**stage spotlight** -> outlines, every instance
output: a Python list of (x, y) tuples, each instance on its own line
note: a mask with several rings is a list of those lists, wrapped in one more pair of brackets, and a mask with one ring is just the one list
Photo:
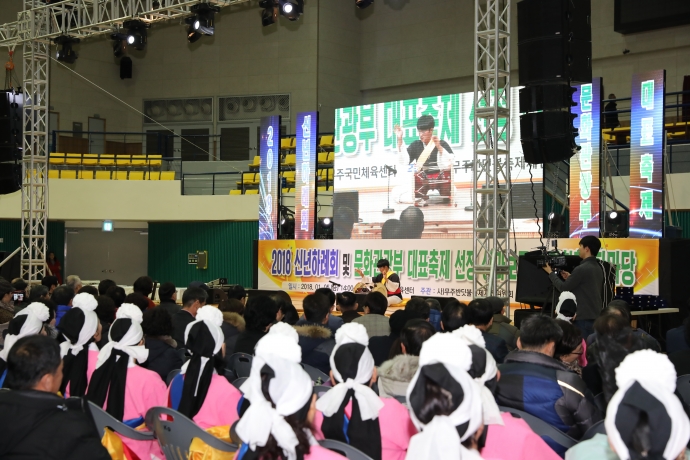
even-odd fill
[(294, 211), (286, 207), (281, 205), (280, 208), (280, 221), (279, 219), (280, 226), (279, 239), (294, 239), (295, 228), (295, 224)]
[(355, 3), (358, 8), (363, 9), (368, 7), (375, 1), (373, 0), (356, 0)]
[(606, 214), (603, 236), (609, 238), (627, 238), (629, 235), (629, 214), (627, 211), (619, 210), (614, 210)]
[(266, 27), (273, 24), (277, 22), (278, 10), (279, 9), (278, 5), (277, 0), (260, 0), (259, 5), (263, 9), (262, 14), (262, 26)]
[(110, 35), (111, 40), (113, 40), (113, 53), (115, 57), (121, 57), (126, 53), (126, 49), (127, 35), (119, 32), (115, 32)]
[(551, 238), (558, 238), (567, 237), (566, 221), (562, 215), (552, 212), (548, 215), (549, 229), (547, 235)]
[(219, 7), (211, 5), (207, 3), (200, 3), (191, 7), (192, 16), (185, 19), (185, 21), (188, 25), (187, 34), (188, 32), (188, 41), (192, 43), (198, 40), (203, 35), (213, 36), (215, 31), (214, 22), (215, 13), (220, 11)]
[(131, 46), (140, 51), (145, 49), (147, 41), (147, 31), (148, 25), (142, 21), (138, 20), (128, 20), (123, 23), (123, 27), (127, 29), (126, 38), (126, 43)]
[(80, 42), (79, 38), (75, 38), (68, 36), (64, 35), (55, 38), (54, 41), (60, 47), (56, 53), (56, 60), (72, 64), (75, 62), (79, 55), (72, 49), (72, 45)]
[(332, 218), (328, 217), (323, 217), (318, 220), (317, 235), (317, 239), (333, 239), (333, 223)]
[(283, 16), (292, 21), (299, 19), (303, 12), (303, 0), (280, 0), (280, 11)]

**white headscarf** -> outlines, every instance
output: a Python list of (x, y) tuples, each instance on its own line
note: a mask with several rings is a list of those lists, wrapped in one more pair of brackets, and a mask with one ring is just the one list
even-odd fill
[[(269, 356), (273, 356), (298, 364), (301, 362), (302, 355), (301, 348), (298, 344), (298, 340), (283, 328), (272, 331), (277, 324), (269, 328), (269, 333), (264, 336), (257, 342), (250, 372), (248, 379), (241, 385), (240, 390), (243, 394), (245, 399), (253, 403), (256, 398), (264, 399), (261, 390), (261, 370), (266, 363)], [(295, 330), (290, 326), (293, 331)]]
[(241, 440), (248, 445), (250, 449), (254, 451), (266, 445), (270, 435), (274, 437), (286, 458), (292, 460), (297, 459), (296, 448), (299, 442), (295, 432), (285, 419), (285, 417), (296, 413), (305, 407), (312, 397), (313, 389), (310, 377), (298, 363), (286, 360), (274, 354), (269, 354), (264, 356), (265, 364), (273, 370), (275, 377), (271, 379), (268, 388), (270, 396), (275, 408), (264, 398), (262, 392), (261, 397), (255, 396), (249, 407), (236, 426), (236, 431)]
[[(642, 350), (631, 353), (627, 356), (615, 371), (618, 390), (611, 399), (607, 407), (606, 417), (604, 422), (608, 438), (620, 460), (630, 460), (630, 453), (628, 447), (623, 440), (617, 424), (617, 416), (622, 404), (627, 404), (639, 402), (636, 397), (634, 401), (626, 401), (626, 396), (636, 382), (649, 394), (652, 405), (657, 401), (662, 404), (664, 410), (670, 419), (670, 433), (666, 432), (669, 436), (663, 452), (663, 457), (667, 460), (674, 460), (684, 451), (690, 439), (690, 421), (683, 408), (682, 404), (675, 394), (677, 374), (674, 367), (666, 355), (649, 350)], [(650, 436), (654, 435), (655, 419), (650, 417), (649, 422), (651, 429)]]
[[(422, 346), (419, 359), (419, 367), (411, 381), (407, 393), (407, 400), (412, 421), (421, 432), (411, 438), (406, 459), (433, 458), (474, 459), (481, 458), (477, 452), (466, 449), (461, 443), (475, 433), (481, 427), (483, 416), (479, 386), (467, 372), (471, 365), (471, 352), (469, 348), (457, 334), (433, 334)], [(461, 386), (463, 393), (462, 401), (454, 412), (447, 416), (436, 416), (426, 425), (419, 420), (410, 399), (419, 378), (425, 367), (425, 365), (442, 364), (453, 379)], [(462, 438), (458, 433), (456, 427), (465, 423), (469, 424)]]
[[(327, 392), (317, 401), (316, 406), (326, 417), (330, 417), (338, 411), (350, 389), (354, 390), (354, 394), (359, 406), (362, 420), (373, 420), (378, 418), (379, 411), (383, 408), (384, 404), (379, 397), (368, 385), (371, 380), (375, 366), (374, 360), (368, 347), (368, 335), (366, 329), (362, 324), (354, 323), (346, 323), (336, 331), (335, 338), (336, 343), (330, 357), (331, 370), (335, 379), (338, 383), (331, 390)], [(357, 372), (354, 379), (348, 378), (345, 382), (337, 368), (334, 358), (340, 347), (351, 343), (356, 343), (364, 346), (364, 350), (358, 364)]]
[[(224, 342), (224, 335), (221, 327), (223, 323), (223, 316), (219, 309), (213, 306), (208, 305), (200, 308), (198, 311), (194, 321), (188, 324), (186, 327), (184, 336), (186, 345), (191, 328), (199, 322), (203, 322), (207, 327), (215, 343), (213, 354), (219, 353)], [(209, 358), (201, 356), (201, 367), (195, 388), (194, 396), (197, 396), (199, 381), (202, 376), (203, 369), (208, 365)], [(191, 361), (189, 360), (182, 365), (181, 374), (185, 374)]]
[(93, 336), (97, 333), (99, 322), (98, 316), (95, 311), (98, 305), (98, 303), (94, 296), (88, 293), (79, 293), (72, 299), (72, 308), (77, 308), (83, 311), (84, 315), (84, 323), (79, 333), (77, 343), (71, 343), (69, 339), (63, 334), (67, 341), (60, 343), (61, 357), (64, 357), (69, 353), (75, 356), (81, 352), (85, 344), (90, 341)]
[(563, 291), (560, 295), (555, 311), (557, 316), (556, 319), (564, 320), (570, 322), (571, 322), (573, 317), (567, 317), (560, 313), (561, 307), (566, 300), (572, 300), (577, 306), (577, 300), (575, 295), (571, 292), (567, 291)]
[(504, 425), (500, 410), (490, 389), (486, 387), (485, 383), (496, 377), (497, 373), (497, 365), (493, 356), (486, 348), (485, 341), (480, 330), (472, 325), (466, 325), (452, 332), (459, 337), (469, 346), (473, 345), (483, 349), (486, 355), (485, 366), (483, 374), (474, 378), (479, 386), (481, 393), (484, 422), (485, 424)]
[[(141, 325), (143, 318), (141, 310), (136, 305), (126, 303), (121, 305), (116, 314), (116, 318), (111, 327), (109, 333), (109, 342), (103, 346), (99, 353), (96, 367), (97, 369), (107, 361), (111, 354), (113, 349), (121, 350), (140, 363), (147, 361), (149, 351), (143, 345), (139, 345), (143, 337), (143, 332)], [(120, 341), (114, 341), (112, 337), (113, 325), (120, 319), (128, 318), (132, 321), (128, 331)]]
[(282, 322), (277, 323), (272, 325), (269, 330), (267, 334), (279, 334), (284, 335), (293, 339), (298, 344), (299, 338), (296, 329), (292, 326), (286, 323)]
[(43, 303), (35, 302), (30, 304), (25, 308), (16, 314), (12, 321), (21, 316), (27, 316), (18, 334), (7, 334), (4, 341), (4, 348), (0, 352), (0, 359), (7, 362), (7, 357), (13, 345), (22, 337), (30, 335), (39, 334), (43, 327), (43, 323), (49, 319), (50, 314), (48, 309)]

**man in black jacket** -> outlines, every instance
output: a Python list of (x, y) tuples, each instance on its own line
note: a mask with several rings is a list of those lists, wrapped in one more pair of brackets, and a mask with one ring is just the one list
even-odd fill
[(180, 311), (182, 307), (177, 304), (177, 289), (175, 285), (171, 282), (165, 282), (158, 288), (158, 293), (160, 301), (159, 307), (164, 310), (168, 312), (171, 317)]
[(111, 458), (107, 450), (102, 446), (100, 437), (90, 416), (85, 400), (78, 398), (63, 399), (57, 395), (62, 379), (62, 363), (57, 342), (47, 336), (34, 335), (21, 338), (16, 342), (8, 356), (8, 371), (6, 386), (11, 390), (0, 390), (0, 458), (7, 460), (32, 459), (79, 460), (84, 459), (107, 460)]
[(562, 362), (553, 358), (556, 344), (561, 338), (562, 331), (556, 321), (547, 316), (533, 315), (522, 321), (520, 337), (517, 342), (519, 350), (511, 352), (499, 368), (501, 375), (496, 396), (497, 402), (501, 405), (527, 412), (539, 418), (578, 440), (592, 425), (602, 419), (602, 415), (598, 408), (588, 400), (587, 396), (591, 397), (583, 380), (575, 373), (568, 370)]
[(178, 349), (184, 347), (185, 340), (184, 335), (187, 325), (195, 320), (197, 310), (206, 304), (208, 297), (207, 291), (199, 287), (190, 287), (183, 293), (183, 306), (181, 310), (172, 316), (172, 324), (173, 326), (172, 337), (177, 343)]
[(579, 244), (579, 256), (584, 260), (573, 270), (572, 274), (565, 271), (560, 272), (562, 278), (547, 264), (544, 268), (555, 288), (560, 292), (569, 291), (573, 293), (577, 300), (577, 314), (573, 324), (581, 330), (582, 336), (586, 338), (594, 332), (593, 328), (594, 322), (604, 307), (603, 302), (604, 269), (596, 257), (601, 247), (601, 241), (592, 235), (583, 237)]
[(493, 356), (497, 364), (503, 363), (505, 358), (508, 354), (508, 350), (506, 342), (501, 338), (488, 332), (493, 323), (493, 308), (490, 302), (486, 299), (476, 299), (469, 303), (465, 310), (465, 316), (467, 323), (473, 325), (481, 331), (485, 342), (486, 348)]
[(299, 335), (299, 345), (302, 350), (302, 363), (309, 365), (318, 369), (326, 374), (330, 373), (330, 356), (335, 344), (332, 331), (327, 327), (331, 306), (327, 297), (318, 293), (314, 293), (305, 297), (303, 301), (303, 306), (306, 322), (293, 326)]

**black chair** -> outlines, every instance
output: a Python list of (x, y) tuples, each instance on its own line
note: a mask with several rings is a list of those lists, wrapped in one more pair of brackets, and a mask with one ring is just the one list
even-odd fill
[(315, 385), (313, 388), (313, 393), (317, 395), (317, 399), (330, 390), (332, 387), (320, 385)]
[(593, 425), (588, 429), (580, 440), (580, 442), (588, 440), (592, 438), (597, 434), (602, 434), (606, 435), (606, 430), (604, 424), (604, 420), (601, 420)]
[(399, 402), (404, 405), (407, 405), (407, 401), (406, 396), (402, 395), (396, 395), (392, 397), (397, 400)]
[(173, 409), (162, 407), (152, 407), (146, 414), (145, 421), (146, 425), (154, 434), (167, 460), (187, 460), (189, 456), (189, 450), (193, 439), (198, 438), (212, 448), (224, 452), (234, 452), (238, 449), (237, 445), (225, 442), (208, 433), (188, 418)]
[(600, 393), (595, 396), (594, 397), (594, 403), (599, 410), (603, 413), (607, 412), (606, 411), (607, 403), (606, 401), (603, 393)]
[(577, 441), (553, 426), (535, 416), (523, 411), (503, 406), (498, 406), (501, 411), (510, 413), (517, 416), (525, 421), (535, 433), (541, 437), (545, 437), (549, 438), (557, 444), (565, 448), (566, 450), (575, 445)]
[(322, 385), (325, 383), (330, 381), (330, 377), (318, 369), (312, 366), (305, 364), (300, 364), (309, 375), (313, 382), (317, 385)]
[(682, 401), (686, 407), (690, 407), (690, 375), (682, 375), (677, 378), (676, 388), (676, 392), (680, 397)]
[(235, 388), (240, 389), (240, 386), (249, 378), (247, 377), (240, 377), (242, 378), (238, 378), (233, 381), (232, 384)]
[(249, 377), (250, 373), (253, 356), (245, 353), (235, 353), (229, 357), (227, 361), (230, 370), (233, 371), (235, 378), (245, 377)]
[(154, 436), (153, 432), (138, 431), (119, 421), (106, 412), (100, 407), (92, 402), (88, 402), (90, 412), (95, 424), (100, 438), (104, 435), (106, 427), (122, 436), (128, 438), (141, 441), (150, 441), (154, 440)]
[(181, 370), (180, 369), (176, 369), (169, 372), (166, 378), (166, 385), (169, 386), (174, 378), (181, 373)]
[(338, 441), (326, 439), (319, 441), (319, 445), (342, 455), (351, 460), (372, 460), (371, 458), (359, 450), (345, 443)]

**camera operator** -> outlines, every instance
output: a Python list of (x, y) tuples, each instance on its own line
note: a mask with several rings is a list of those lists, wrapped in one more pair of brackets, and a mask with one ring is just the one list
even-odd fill
[(599, 239), (593, 236), (585, 236), (579, 243), (579, 256), (584, 260), (570, 273), (564, 271), (560, 272), (562, 279), (547, 263), (544, 267), (554, 287), (560, 292), (569, 291), (573, 293), (577, 300), (577, 315), (573, 324), (581, 330), (584, 338), (592, 334), (594, 321), (599, 315), (603, 307), (602, 297), (604, 281), (604, 272), (596, 257), (601, 247), (601, 243)]

